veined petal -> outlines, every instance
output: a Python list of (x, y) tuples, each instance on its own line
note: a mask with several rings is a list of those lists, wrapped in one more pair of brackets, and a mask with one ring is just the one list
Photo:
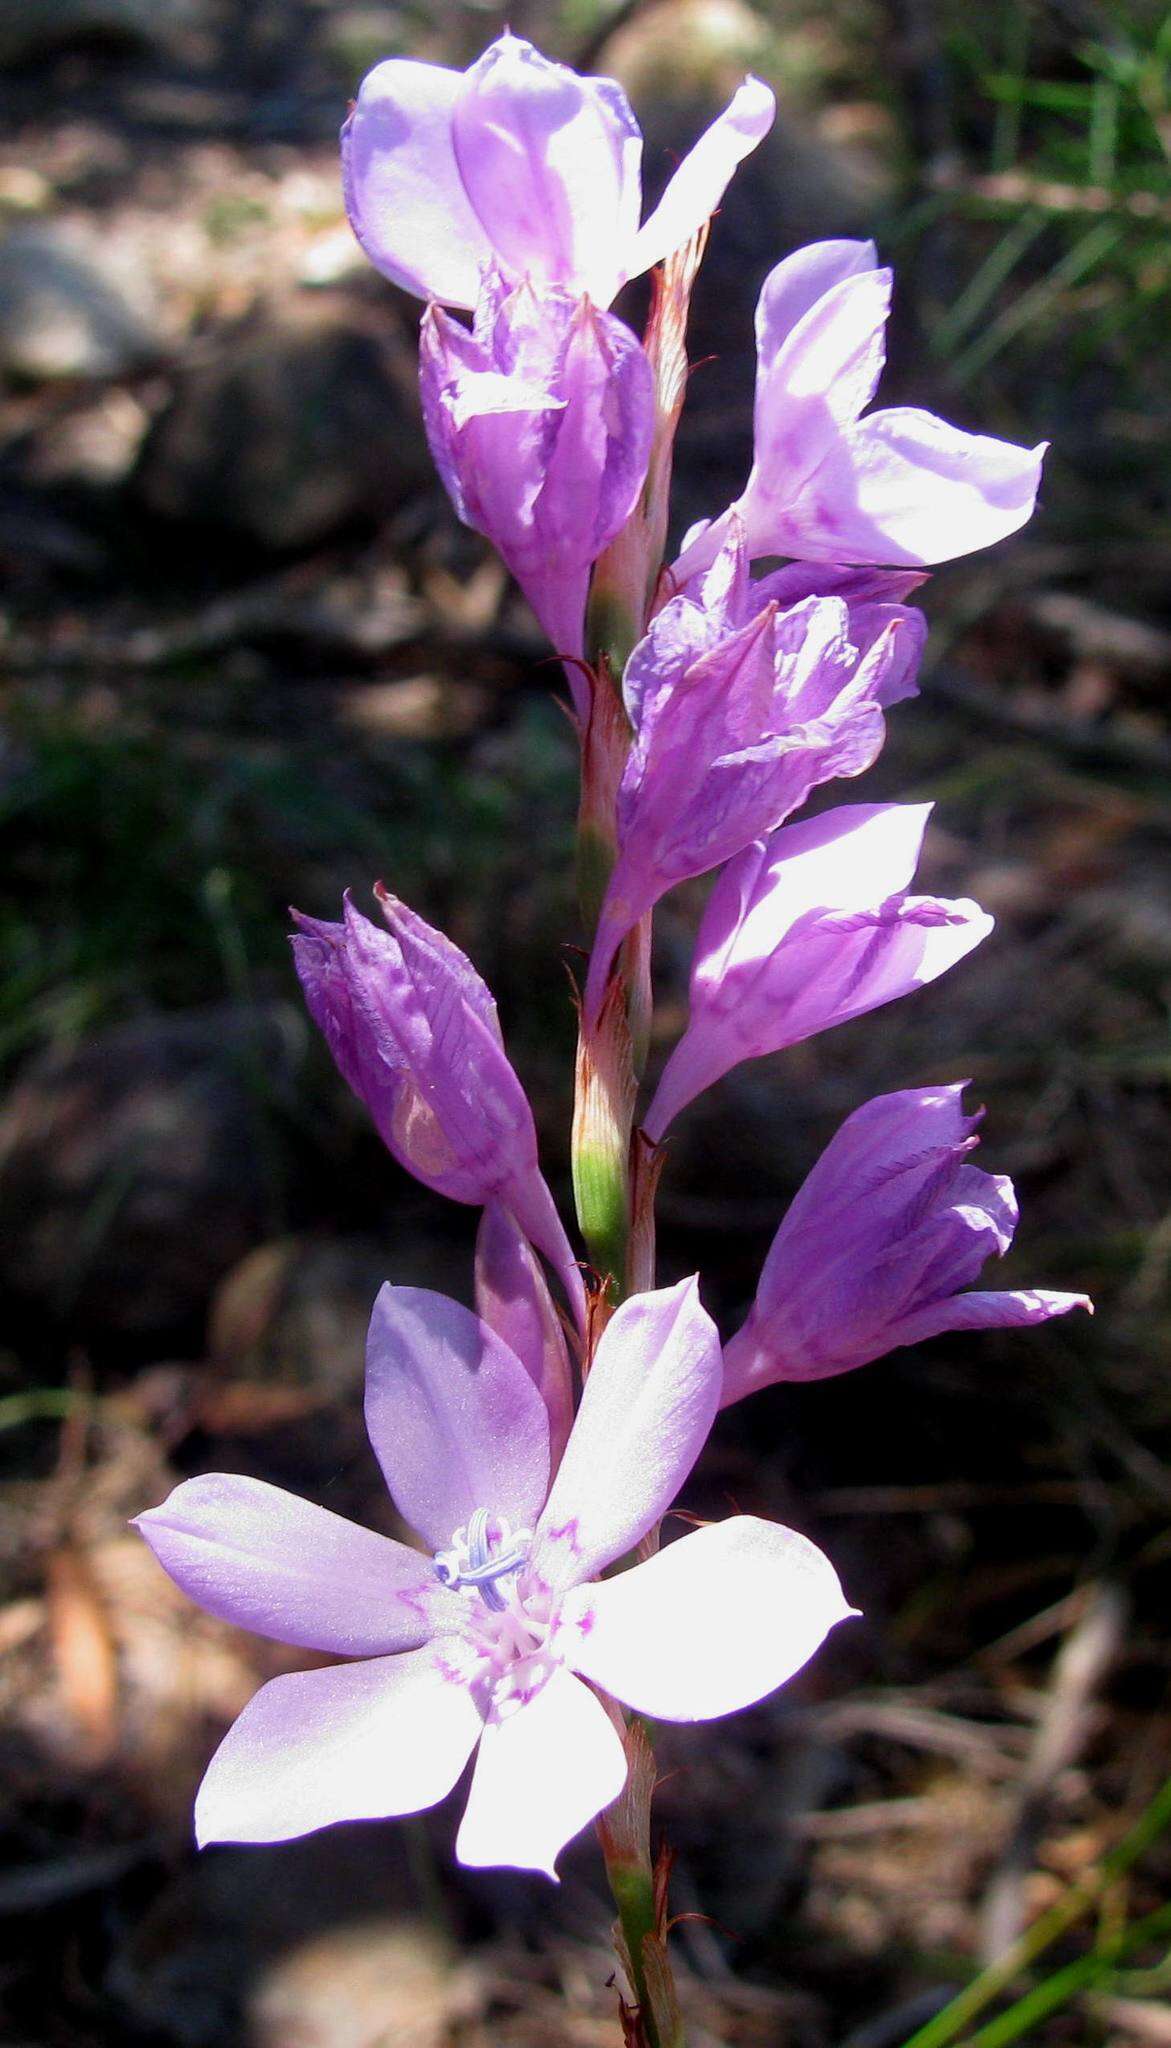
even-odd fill
[(482, 271), (492, 256), (492, 245), (464, 190), (452, 142), (452, 114), (464, 81), (464, 74), (430, 63), (394, 58), (377, 65), (364, 79), (357, 102), (342, 130), (342, 173), (346, 208), (355, 233), (370, 260), (390, 279), (418, 296), (468, 308), (475, 303)]
[(543, 284), (564, 284), (591, 295), (599, 305), (607, 306), (623, 279), (639, 207), (642, 137), (623, 91), (612, 81), (580, 77), (567, 67), (547, 60), (529, 42), (506, 33), (469, 69), (453, 111), (454, 152), (468, 197), (500, 261), (515, 275)]
[(760, 1699), (795, 1675), (817, 1650), (832, 1627), (852, 1614), (832, 1565), (816, 1546), (797, 1532), (754, 1517), (736, 1517), (684, 1536), (644, 1563), (605, 1582), (574, 1588), (563, 1603), (556, 1647), (572, 1667), (639, 1712), (668, 1721), (699, 1721), (734, 1712)]
[(626, 1777), (626, 1760), (621, 1740), (601, 1703), (578, 1679), (558, 1667), (539, 1691), (521, 1706), (485, 1726), (456, 1850), (459, 1861), (469, 1867), (501, 1866), (541, 1871), (556, 1882), (555, 1860), (565, 1845), (619, 1794)]
[(428, 1649), (397, 1656), (278, 1677), (261, 1688), (233, 1725), (210, 1762), (195, 1803), (197, 1842), (281, 1842), (338, 1822), (382, 1818), (418, 1812), (442, 1800), (460, 1775), (481, 1730), (481, 1717), (467, 1688), (446, 1676)]
[(716, 1328), (700, 1303), (696, 1278), (671, 1288), (630, 1297), (615, 1313), (600, 1340), (565, 1453), (537, 1527), (530, 1567), (535, 1576), (554, 1589), (591, 1577), (633, 1547), (670, 1505), (699, 1455), (715, 1414), (721, 1388), (721, 1362)]
[(1093, 1312), (1091, 1299), (1083, 1294), (1041, 1289), (1022, 1289), (1003, 1291), (980, 1291), (963, 1293), (915, 1309), (892, 1326), (890, 1349), (915, 1343), (948, 1331), (1032, 1326), (1080, 1308)]
[[(846, 563), (931, 565), (986, 547), (1020, 529), (1034, 509), (1046, 443), (1030, 449), (989, 437), (965, 433), (921, 409), (901, 408), (874, 412), (840, 437), (781, 518), (771, 542), (777, 551)], [(758, 553), (763, 532), (749, 509), (745, 516)]]
[(398, 1509), (434, 1551), (444, 1548), (477, 1508), (507, 1517), (514, 1529), (532, 1526), (545, 1498), (549, 1467), (549, 1421), (545, 1405), (529, 1373), (506, 1344), (464, 1306), (436, 1292), (388, 1285), (381, 1289), (373, 1311), (367, 1347), (366, 1420), (371, 1442)]
[(201, 1607), (234, 1625), (285, 1643), (348, 1656), (367, 1656), (415, 1648), (427, 1640), (446, 1609), (457, 1615), (460, 1604), (436, 1583), (429, 1557), (264, 1482), (239, 1475), (213, 1473), (181, 1483), (161, 1505), (138, 1517), (135, 1524), (170, 1577)]
[(774, 123), (775, 95), (763, 82), (750, 75), (738, 89), (728, 106), (706, 130), (673, 174), (658, 204), (635, 237), (629, 275), (636, 276), (681, 248), (707, 221), (716, 210), (739, 163), (758, 146)]
[(842, 280), (817, 301), (785, 337), (771, 361), (761, 361), (756, 388), (753, 469), (739, 509), (751, 534), (768, 530), (772, 508), (786, 508), (845, 429), (851, 427), (875, 392), (885, 358), (884, 335), (890, 305), (891, 271), (870, 269)]

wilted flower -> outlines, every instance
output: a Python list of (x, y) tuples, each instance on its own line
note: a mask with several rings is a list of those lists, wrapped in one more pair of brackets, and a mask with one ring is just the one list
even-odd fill
[(559, 1273), (577, 1314), (583, 1306), (582, 1281), (537, 1158), (536, 1132), (529, 1102), (504, 1050), (494, 999), (466, 956), (442, 934), (381, 889), (377, 893), (389, 929), (381, 931), (345, 901), (343, 923), (329, 923), (294, 913), (298, 927), (292, 948), (308, 1006), (345, 1080), (366, 1105), (385, 1144), (402, 1166), (426, 1184), (451, 1199), (476, 1205), (498, 1202)]
[(814, 1380), (851, 1370), (898, 1348), (952, 1330), (1029, 1325), (1091, 1305), (1086, 1295), (1031, 1289), (966, 1293), (989, 1257), (1007, 1252), (1016, 1226), (1017, 1208), (1011, 1180), (966, 1164), (979, 1118), (963, 1112), (961, 1084), (896, 1092), (870, 1101), (848, 1118), (801, 1187), (772, 1243), (749, 1319), (726, 1348), (723, 1405), (772, 1382)]
[(750, 77), (676, 170), (659, 204), (640, 229), (642, 136), (626, 95), (614, 80), (583, 77), (543, 56), (529, 43), (506, 32), (464, 73), (413, 60), (389, 59), (369, 72), (342, 132), (343, 183), (350, 223), (371, 261), (395, 282), (419, 296), (463, 307), (475, 305), (483, 272), (493, 265), (513, 279), (562, 286), (607, 307), (623, 283), (678, 249), (713, 213), (736, 166), (764, 138), (774, 118), (775, 97), (760, 81)]
[(993, 920), (973, 902), (907, 895), (932, 805), (847, 806), (783, 828), (748, 848), (719, 877), (700, 926), (691, 977), (689, 1025), (667, 1064), (645, 1121), (646, 1132), (656, 1142), (682, 1108), (741, 1061), (777, 1051), (880, 1006), (933, 980), (964, 957), (991, 931)]
[(473, 332), (439, 308), (428, 309), (421, 331), (420, 372), (424, 419), (432, 455), (461, 518), (490, 539), (512, 571), (558, 653), (580, 659), (590, 567), (630, 515), (646, 474), (654, 422), (651, 367), (634, 335), (617, 318), (560, 288), (506, 287), (496, 275), (484, 287)]
[(743, 494), (722, 518), (688, 536), (675, 573), (689, 576), (714, 556), (732, 510), (745, 522), (750, 556), (784, 555), (843, 564), (923, 565), (941, 562), (989, 545), (1016, 531), (1033, 512), (1044, 451), (963, 432), (921, 409), (901, 407), (861, 415), (873, 396), (885, 360), (884, 331), (889, 309), (891, 272), (879, 269), (871, 242), (827, 241), (803, 248), (776, 266), (765, 281), (757, 307), (757, 368), (753, 465)]
[(212, 1613), (283, 1641), (369, 1660), (277, 1678), (264, 1685), (220, 1745), (198, 1793), (198, 1840), (280, 1841), (338, 1821), (414, 1813), (444, 1797), (479, 1747), (456, 1852), (464, 1863), (553, 1870), (561, 1847), (621, 1791), (627, 1762), (613, 1718), (583, 1678), (656, 1718), (707, 1720), (749, 1704), (794, 1675), (849, 1610), (829, 1561), (796, 1533), (744, 1515), (697, 1531), (605, 1584), (596, 1575), (630, 1551), (664, 1514), (697, 1457), (720, 1399), (719, 1343), (692, 1281), (624, 1303), (602, 1335), (568, 1446), (550, 1490), (547, 1411), (523, 1362), (468, 1311), (434, 1293), (384, 1287), (370, 1329), (366, 1411), (371, 1440), (398, 1508), (426, 1545), (425, 1555), (255, 1480), (219, 1474), (187, 1482), (137, 1524), (171, 1577)]
[(626, 665), (623, 695), (635, 734), (617, 797), (618, 853), (601, 911), (586, 993), (587, 1017), (597, 1016), (613, 954), (628, 931), (673, 885), (716, 867), (783, 822), (817, 786), (834, 777), (853, 777), (869, 767), (884, 743), (884, 708), (912, 694), (926, 626), (920, 613), (873, 593), (880, 579), (859, 580), (861, 602), (851, 603), (850, 571), (838, 575), (841, 595), (788, 594), (789, 571), (750, 582), (743, 524), (737, 517), (713, 566), (660, 610)]

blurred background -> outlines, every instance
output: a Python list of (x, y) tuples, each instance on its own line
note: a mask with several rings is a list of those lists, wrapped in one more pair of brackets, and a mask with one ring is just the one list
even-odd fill
[[(413, 383), (417, 308), (365, 267), (340, 210), (335, 131), (365, 68), (393, 52), (465, 65), (504, 24), (626, 85), (645, 127), (649, 195), (749, 66), (778, 89), (778, 126), (730, 188), (696, 295), (691, 395), (678, 447), (678, 524), (723, 507), (747, 471), (755, 293), (780, 254), (821, 235), (876, 234), (899, 279), (885, 402), (925, 403), (965, 426), (1052, 445), (1041, 511), (1022, 537), (933, 578), (926, 677), (861, 795), (938, 800), (922, 887), (980, 898), (999, 927), (975, 961), (903, 1005), (734, 1076), (682, 1121), (661, 1196), (664, 1279), (702, 1265), (710, 1307), (734, 1327), (784, 1204), (841, 1117), (875, 1091), (969, 1075), (987, 1108), (983, 1164), (1015, 1175), (1024, 1218), (1004, 1282), (1091, 1289), (1099, 1311), (1034, 1333), (944, 1340), (819, 1387), (774, 1391), (723, 1419), (689, 1504), (777, 1514), (828, 1546), (866, 1620), (841, 1633), (800, 1685), (731, 1723), (663, 1736), (660, 1814), (676, 1852), (676, 1935), (693, 2047), (892, 2048), (954, 1987), (1078, 1881), (1099, 1904), (1038, 1972), (1089, 1956), (1076, 1996), (1020, 2037), (1047, 2044), (1171, 2042), (1164, 1979), (1117, 1973), (1118, 1933), (1167, 1898), (1158, 1843), (1123, 1883), (1101, 1860), (1168, 1771), (1171, 1446), (1171, 742), (1165, 702), (1171, 663), (1171, 13), (1144, 0), (761, 0), (362, 5), (339, 0), (0, 0), (0, 666), (0, 1283), (0, 2032), (12, 2048), (442, 2048), (615, 2042), (604, 1887), (588, 1840), (566, 1859), (565, 1884), (452, 1870), (450, 1815), (195, 1858), (189, 1802), (212, 1746), (261, 1678), (304, 1661), (194, 1614), (125, 1524), (186, 1473), (249, 1471), (385, 1528), (389, 1511), (360, 1427), (362, 1338), (384, 1277), (468, 1295), (473, 1221), (397, 1172), (303, 1016), (285, 942), (288, 903), (325, 917), (380, 877), (460, 942), (490, 982), (540, 1123), (546, 1170), (567, 1199), (574, 750), (539, 634), (484, 545), (458, 527), (427, 462)], [(679, 1019), (701, 887), (675, 895), (658, 918), (661, 1043)]]

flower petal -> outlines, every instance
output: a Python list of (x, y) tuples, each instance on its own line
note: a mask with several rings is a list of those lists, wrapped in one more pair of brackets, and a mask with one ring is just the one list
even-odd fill
[(688, 1027), (664, 1070), (643, 1127), (656, 1143), (686, 1104), (741, 1061), (775, 1052), (896, 999), (933, 980), (964, 958), (992, 930), (992, 920), (975, 903), (906, 895), (930, 806), (846, 806), (780, 830), (748, 848), (725, 868), (709, 900), (697, 939)]
[(607, 306), (624, 278), (640, 204), (641, 134), (624, 92), (613, 81), (580, 77), (566, 66), (547, 60), (528, 42), (506, 32), (470, 68), (453, 113), (454, 152), (469, 199), (503, 266), (539, 284), (565, 284)]
[(753, 468), (740, 505), (753, 556), (768, 551), (759, 541), (772, 535), (780, 511), (788, 506), (845, 429), (851, 427), (875, 392), (885, 358), (884, 338), (890, 303), (891, 271), (874, 269), (844, 279), (818, 300), (785, 337), (772, 361), (761, 357), (756, 388)]
[(774, 123), (776, 105), (774, 93), (761, 81), (750, 75), (740, 86), (727, 107), (705, 131), (672, 176), (658, 204), (641, 227), (635, 240), (629, 275), (636, 276), (681, 248), (713, 215), (738, 164), (757, 147)]
[(181, 1483), (161, 1505), (136, 1518), (135, 1524), (170, 1577), (201, 1607), (235, 1625), (282, 1642), (348, 1656), (366, 1656), (414, 1648), (426, 1641), (445, 1607), (458, 1614), (459, 1602), (436, 1584), (430, 1558), (262, 1481), (237, 1475), (213, 1473)]
[[(923, 410), (903, 408), (875, 412), (840, 437), (768, 537), (774, 551), (846, 563), (932, 565), (985, 547), (1020, 529), (1034, 509), (1046, 443), (1030, 450), (995, 438), (964, 433)], [(750, 520), (755, 552), (763, 552), (761, 537)]]
[(465, 75), (434, 64), (395, 58), (377, 65), (362, 82), (358, 100), (342, 130), (342, 173), (346, 208), (356, 236), (372, 263), (393, 281), (418, 296), (468, 308), (475, 303), (482, 269), (492, 257), (491, 243), (464, 190), (452, 141), (452, 115)]
[(478, 1315), (522, 1362), (540, 1393), (549, 1415), (551, 1468), (555, 1470), (565, 1446), (573, 1419), (573, 1384), (566, 1336), (539, 1265), (527, 1241), (508, 1211), (492, 1202), (484, 1210), (476, 1241), (475, 1300)]
[(235, 1722), (211, 1760), (195, 1802), (195, 1830), (200, 1847), (212, 1842), (271, 1842), (287, 1840), (337, 1822), (388, 1817), (418, 1812), (442, 1800), (458, 1778), (480, 1733), (481, 1717), (467, 1688), (447, 1677), (428, 1649), (392, 1657), (278, 1677), (262, 1687)]
[(737, 1517), (699, 1530), (671, 1543), (648, 1561), (601, 1584), (582, 1586), (569, 1593), (563, 1604), (556, 1648), (571, 1666), (640, 1713), (673, 1721), (705, 1720), (735, 1711), (760, 1699), (793, 1676), (817, 1650), (832, 1627), (852, 1614), (832, 1565), (816, 1546), (797, 1532), (754, 1517)]
[(892, 1326), (891, 1349), (915, 1343), (948, 1331), (1006, 1327), (1028, 1327), (1082, 1308), (1093, 1314), (1093, 1304), (1087, 1295), (1042, 1289), (966, 1292), (916, 1309)]
[(874, 242), (831, 238), (798, 249), (775, 266), (764, 281), (758, 300), (755, 319), (758, 362), (771, 363), (796, 325), (833, 288), (846, 280), (877, 269), (877, 251)]
[(623, 1745), (602, 1704), (568, 1671), (558, 1668), (538, 1692), (515, 1711), (486, 1724), (456, 1847), (458, 1861), (469, 1867), (500, 1866), (538, 1870), (556, 1881), (555, 1861), (562, 1848), (620, 1793), (627, 1771)]
[(506, 1344), (464, 1306), (436, 1292), (384, 1285), (373, 1311), (367, 1346), (366, 1420), (371, 1442), (398, 1509), (434, 1551), (445, 1547), (477, 1508), (507, 1517), (514, 1529), (532, 1526), (545, 1498), (549, 1466), (549, 1423), (545, 1405), (529, 1373)]
[(621, 1305), (602, 1334), (564, 1456), (536, 1531), (530, 1570), (553, 1589), (582, 1581), (631, 1549), (668, 1508), (699, 1455), (715, 1414), (721, 1387), (721, 1359), (716, 1329), (700, 1302), (696, 1277), (671, 1288), (634, 1296)]

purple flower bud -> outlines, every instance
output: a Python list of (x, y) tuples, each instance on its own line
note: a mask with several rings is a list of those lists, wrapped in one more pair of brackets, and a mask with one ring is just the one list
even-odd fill
[[(992, 544), (1017, 530), (1033, 513), (1045, 445), (1030, 449), (956, 429), (926, 411), (903, 407), (861, 415), (873, 396), (885, 359), (884, 332), (889, 309), (891, 272), (878, 269), (873, 243), (844, 241), (813, 244), (784, 260), (766, 278), (757, 308), (757, 371), (753, 465), (744, 491), (733, 508), (746, 523), (750, 556), (780, 555), (837, 563), (921, 565), (940, 562)], [(730, 515), (690, 534), (675, 573), (688, 577), (714, 556)]]
[(689, 1025), (665, 1068), (644, 1125), (656, 1143), (682, 1108), (741, 1061), (780, 1050), (880, 1006), (933, 980), (964, 957), (992, 930), (993, 920), (974, 903), (908, 895), (931, 806), (874, 805), (842, 807), (758, 840), (724, 870), (712, 894), (699, 930), (691, 979)]
[(635, 735), (618, 793), (618, 856), (603, 905), (587, 988), (586, 1015), (597, 1016), (613, 954), (629, 930), (673, 885), (721, 865), (760, 835), (776, 828), (826, 779), (855, 776), (870, 766), (884, 742), (883, 708), (912, 693), (926, 626), (918, 611), (872, 596), (873, 578), (856, 605), (849, 602), (850, 574), (843, 577), (845, 595), (787, 595), (786, 571), (752, 584), (743, 527), (737, 517), (712, 568), (661, 609), (627, 664), (623, 690)]
[(873, 1099), (848, 1118), (800, 1189), (771, 1246), (748, 1321), (725, 1349), (723, 1406), (773, 1381), (809, 1381), (852, 1370), (897, 1348), (951, 1330), (1029, 1325), (1091, 1304), (1085, 1295), (1026, 1289), (1001, 1292), (960, 1292), (977, 1279), (988, 1257), (1002, 1255), (1011, 1243), (1018, 1214), (1011, 1181), (965, 1163), (979, 1118), (963, 1113), (961, 1084), (903, 1091)]
[(642, 136), (625, 94), (613, 80), (581, 77), (544, 57), (529, 43), (506, 32), (464, 73), (412, 60), (390, 59), (370, 72), (341, 134), (346, 206), (355, 232), (373, 264), (417, 296), (470, 308), (489, 265), (540, 286), (556, 284), (608, 306), (623, 283), (681, 247), (713, 214), (737, 165), (766, 135), (776, 110), (773, 95), (760, 81), (750, 77), (680, 165), (653, 213), (640, 229)]
[(401, 903), (380, 890), (379, 899), (389, 930), (381, 931), (346, 902), (342, 924), (328, 923), (295, 914), (298, 932), (291, 941), (306, 1000), (344, 1078), (370, 1111), (380, 1136), (400, 1164), (435, 1191), (470, 1205), (498, 1202), (557, 1270), (577, 1314), (583, 1309), (582, 1282), (548, 1188), (539, 1171), (532, 1110), (505, 1052), (493, 998), (463, 952)]
[(429, 309), (422, 326), (420, 368), (424, 418), (433, 457), (461, 518), (491, 539), (517, 579), (558, 653), (580, 659), (583, 622), (591, 566), (627, 520), (645, 477), (655, 419), (651, 370), (639, 342), (617, 318), (556, 287), (538, 293), (526, 284), (507, 290), (497, 277), (484, 287), (473, 333), (440, 309)]

